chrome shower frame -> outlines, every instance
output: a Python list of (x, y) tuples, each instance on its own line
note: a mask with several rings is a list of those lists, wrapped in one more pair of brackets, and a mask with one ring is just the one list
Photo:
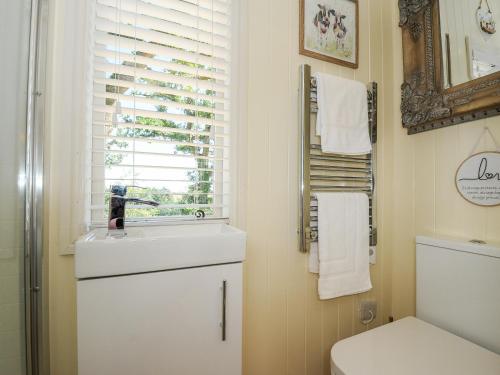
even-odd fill
[(27, 92), (26, 142), (25, 205), (25, 313), (26, 337), (26, 366), (28, 375), (42, 375), (43, 362), (47, 356), (46, 347), (43, 351), (44, 333), (43, 325), (44, 315), (44, 299), (43, 270), (44, 266), (43, 255), (43, 192), (44, 170), (44, 110), (45, 88), (46, 54), (48, 18), (48, 0), (31, 0), (31, 10), (28, 83)]

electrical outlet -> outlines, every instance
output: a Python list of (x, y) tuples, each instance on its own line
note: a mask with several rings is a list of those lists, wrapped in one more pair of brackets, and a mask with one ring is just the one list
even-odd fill
[(364, 324), (369, 324), (375, 320), (377, 313), (377, 302), (374, 300), (365, 300), (360, 302), (359, 309), (359, 317), (360, 321)]

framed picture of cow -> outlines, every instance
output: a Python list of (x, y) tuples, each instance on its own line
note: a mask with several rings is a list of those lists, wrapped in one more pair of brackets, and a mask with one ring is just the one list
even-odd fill
[(300, 0), (300, 53), (304, 55), (330, 62), (353, 68), (358, 68), (359, 31), (358, 20), (359, 16), (358, 4), (358, 0)]

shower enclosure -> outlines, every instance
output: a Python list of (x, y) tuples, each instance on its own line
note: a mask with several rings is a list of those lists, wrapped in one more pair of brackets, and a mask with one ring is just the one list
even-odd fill
[(41, 355), (42, 331), (42, 228), (42, 221), (43, 141), (42, 112), (44, 53), (45, 36), (46, 0), (0, 0), (0, 112), (1, 116), (0, 125), (0, 374), (11, 375), (39, 375), (44, 364)]

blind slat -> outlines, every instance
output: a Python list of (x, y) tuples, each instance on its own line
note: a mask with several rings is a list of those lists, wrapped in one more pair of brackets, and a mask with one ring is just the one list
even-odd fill
[(157, 158), (162, 157), (175, 158), (180, 160), (189, 158), (190, 159), (201, 160), (205, 160), (213, 162), (220, 162), (227, 161), (229, 158), (220, 158), (208, 156), (198, 156), (191, 154), (187, 155), (177, 154), (169, 154), (161, 152), (144, 152), (132, 150), (122, 150), (94, 149), (91, 153), (102, 154), (132, 154), (149, 156)]
[[(225, 121), (209, 119), (203, 117), (195, 116), (173, 114), (164, 112), (160, 112), (151, 110), (147, 110), (132, 108), (127, 108), (121, 107), (121, 114), (136, 117), (138, 116), (146, 118), (160, 119), (175, 122), (192, 123), (199, 124), (212, 125), (214, 126), (225, 127), (229, 124)], [(117, 111), (115, 106), (104, 106), (94, 105), (94, 112), (101, 113), (113, 114)]]
[(103, 18), (97, 18), (96, 22), (96, 26), (98, 30), (116, 35), (116, 37), (132, 39), (132, 40), (137, 39), (145, 42), (168, 46), (202, 54), (209, 56), (213, 56), (226, 61), (228, 60), (228, 50), (224, 48), (189, 39), (171, 35), (164, 32), (160, 32), (155, 30), (148, 30), (120, 23), (116, 23)]
[[(216, 173), (221, 171), (220, 169), (210, 168), (198, 168), (200, 167), (195, 168), (181, 167), (172, 166), (152, 165), (128, 164), (118, 164), (114, 167), (119, 168), (127, 168), (148, 169), (169, 170), (186, 171), (190, 172), (195, 171), (200, 171), (205, 172)], [(106, 165), (95, 164), (95, 167), (106, 167)], [(229, 170), (221, 170), (227, 172)]]
[[(148, 125), (136, 123), (122, 123), (100, 122), (94, 122), (94, 126), (98, 126), (105, 127), (108, 129), (114, 128), (129, 129), (133, 129), (148, 130), (157, 132), (165, 135), (170, 134), (177, 135), (177, 134), (197, 136), (204, 136), (208, 137), (212, 136), (212, 132), (190, 130), (177, 128), (163, 127), (152, 125)], [(218, 139), (220, 137), (226, 138), (230, 136), (230, 135), (226, 133), (222, 133), (217, 135)]]
[(152, 68), (154, 67), (167, 69), (173, 72), (179, 73), (183, 73), (194, 76), (199, 77), (213, 78), (213, 79), (225, 81), (227, 80), (227, 74), (217, 72), (217, 71), (188, 66), (184, 64), (174, 63), (176, 62), (170, 62), (156, 58), (145, 57), (140, 55), (122, 52), (117, 53), (116, 51), (100, 48), (95, 48), (95, 56), (107, 58), (112, 60), (117, 59), (132, 64), (142, 64)]
[(161, 82), (181, 85), (191, 87), (194, 89), (210, 90), (225, 93), (228, 91), (228, 86), (211, 81), (206, 80), (172, 75), (165, 72), (159, 72), (141, 68), (109, 63), (95, 62), (94, 65), (95, 70), (106, 73), (111, 74), (125, 75), (133, 77), (136, 79), (149, 79)]
[(119, 20), (119, 22), (137, 26), (143, 28), (149, 28), (167, 33), (176, 35), (205, 43), (211, 44), (228, 49), (230, 45), (229, 40), (224, 34), (224, 30), (228, 27), (223, 26), (213, 29), (211, 23), (209, 28), (205, 30), (197, 25), (187, 26), (188, 22), (178, 23), (159, 18), (157, 14), (153, 16), (131, 12), (122, 9), (117, 19), (116, 10), (111, 7), (105, 6), (97, 6), (97, 16), (113, 21)]
[[(105, 179), (99, 178), (94, 178), (91, 180), (95, 182), (112, 181), (128, 181), (129, 183), (133, 183), (134, 181), (146, 183), (147, 182), (164, 182), (171, 183), (169, 182), (178, 183), (188, 183), (192, 182), (191, 180), (181, 179), (165, 179), (157, 178), (153, 179), (133, 178), (109, 178)], [(212, 184), (212, 181), (201, 180), (196, 182), (198, 184)], [(229, 180), (228, 180), (224, 182), (229, 182)], [(103, 189), (103, 193), (104, 195), (104, 191)]]
[[(186, 24), (197, 24), (202, 23), (208, 30), (214, 24), (229, 26), (228, 12), (229, 8), (226, 10), (221, 9), (218, 11), (207, 2), (205, 2), (206, 7), (198, 6), (195, 4), (190, 4), (184, 1), (174, 0), (149, 0), (146, 2), (139, 0), (119, 0), (119, 10), (125, 10), (158, 17), (163, 19)], [(117, 8), (117, 0), (98, 0), (98, 4), (106, 5), (112, 7)], [(228, 34), (228, 30), (225, 30), (224, 34)]]
[(108, 46), (114, 50), (126, 49), (132, 51), (138, 51), (144, 53), (148, 53), (157, 56), (157, 55), (170, 58), (169, 60), (175, 59), (188, 63), (204, 65), (207, 68), (226, 70), (229, 68), (229, 62), (219, 58), (197, 54), (197, 53), (146, 42), (139, 40), (121, 37), (97, 30), (95, 33), (95, 42), (101, 45)]
[(133, 142), (135, 141), (140, 142), (144, 142), (161, 144), (177, 146), (192, 147), (206, 149), (217, 149), (230, 148), (226, 145), (215, 145), (196, 143), (171, 141), (159, 139), (149, 138), (127, 137), (111, 136), (107, 136), (93, 135), (93, 139), (99, 139), (104, 140), (108, 139), (120, 141), (125, 142)]
[[(208, 195), (211, 196), (218, 196), (229, 195), (229, 193), (223, 194), (217, 194), (213, 192), (193, 192), (189, 191), (191, 192), (170, 192), (162, 194), (160, 193), (156, 193), (154, 194), (161, 195), (181, 195), (200, 196)], [(92, 194), (96, 195), (100, 195), (104, 193), (101, 192), (92, 192)], [(110, 192), (106, 192), (105, 194), (109, 196), (111, 194)], [(142, 198), (134, 195), (134, 197), (143, 199)]]
[[(229, 99), (222, 97), (203, 94), (185, 90), (178, 90), (171, 88), (164, 87), (152, 84), (152, 85), (116, 79), (94, 77), (94, 84), (106, 85), (115, 88), (117, 93), (120, 87), (126, 90), (134, 90), (142, 93), (153, 94), (157, 94), (155, 93), (170, 95), (196, 100), (205, 100), (213, 104), (224, 106), (229, 106)], [(94, 94), (97, 93), (106, 91), (98, 91), (94, 90)]]
[[(213, 0), (182, 0), (182, 3), (190, 3), (194, 5), (194, 6), (198, 6), (205, 9), (214, 11), (226, 14), (229, 12), (229, 2), (227, 1)], [(161, 3), (161, 1), (150, 1), (153, 3), (158, 2), (156, 3)], [(169, 0), (172, 1), (176, 1), (178, 2), (180, 0)], [(193, 9), (195, 8), (190, 8)]]
[[(128, 203), (128, 209), (165, 209), (184, 208), (188, 209), (193, 208), (219, 208), (226, 207), (226, 205), (199, 204), (179, 204), (161, 205), (154, 207), (147, 205), (135, 205), (132, 203)], [(105, 205), (91, 206), (91, 210), (100, 210), (109, 208)]]
[(222, 115), (228, 117), (229, 115), (229, 111), (222, 109), (218, 109), (211, 106), (192, 105), (170, 100), (164, 100), (145, 97), (134, 95), (128, 95), (118, 94), (111, 92), (94, 92), (94, 97), (105, 99), (113, 99), (122, 102), (132, 102), (138, 104), (147, 104), (155, 106), (163, 106), (172, 109), (178, 109), (213, 115)]

